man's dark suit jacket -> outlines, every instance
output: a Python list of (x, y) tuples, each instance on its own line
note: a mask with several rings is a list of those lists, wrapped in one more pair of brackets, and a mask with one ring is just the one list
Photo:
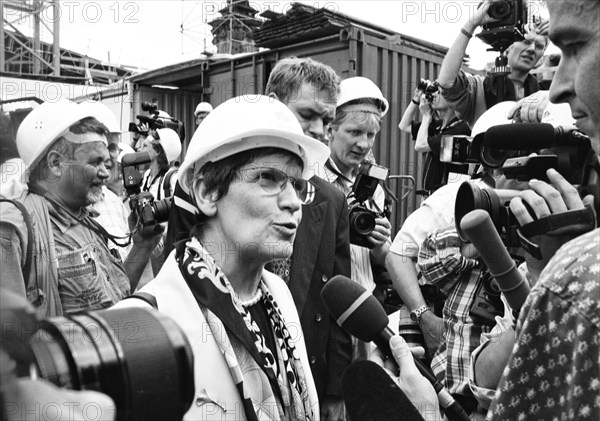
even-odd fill
[(318, 188), (313, 202), (302, 208), (303, 216), (295, 239), (291, 265), (289, 286), (297, 308), (302, 326), (313, 376), (321, 402), (326, 396), (342, 397), (341, 386), (341, 374), (350, 363), (352, 356), (352, 345), (350, 335), (340, 328), (328, 312), (321, 298), (321, 289), (330, 278), (336, 275), (350, 276), (351, 267), (349, 237), (349, 224), (347, 203), (344, 194), (331, 184), (320, 178), (314, 177), (310, 180)]
[[(329, 182), (314, 176), (311, 180), (317, 189), (312, 203), (302, 207), (303, 216), (296, 235), (292, 257), (289, 286), (299, 314), (307, 348), (311, 369), (319, 397), (321, 401), (327, 396), (342, 397), (341, 386), (341, 374), (350, 363), (352, 356), (351, 336), (340, 328), (328, 312), (320, 296), (322, 287), (332, 277), (339, 274), (350, 277), (351, 265), (349, 239), (349, 227), (347, 203), (344, 194)], [(187, 238), (195, 222), (195, 215), (176, 206), (174, 202), (171, 207), (165, 249), (165, 257), (173, 248), (173, 242), (182, 238)], [(177, 183), (174, 194), (179, 197), (176, 201), (192, 201)]]

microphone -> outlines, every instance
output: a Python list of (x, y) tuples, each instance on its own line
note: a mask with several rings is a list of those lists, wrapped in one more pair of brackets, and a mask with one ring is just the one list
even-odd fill
[(547, 123), (528, 123), (524, 124), (507, 124), (494, 126), (488, 129), (484, 135), (483, 145), (487, 148), (510, 150), (537, 150), (562, 145), (571, 145), (575, 142), (587, 139), (589, 142), (589, 137), (574, 128), (556, 127)]
[[(323, 300), (330, 313), (341, 327), (357, 338), (366, 342), (373, 342), (388, 356), (393, 357), (388, 341), (396, 334), (388, 327), (389, 319), (383, 308), (374, 296), (359, 284), (342, 275), (336, 275), (328, 281), (322, 289), (321, 294)], [(450, 421), (465, 421), (470, 419), (462, 408), (436, 378), (430, 370), (419, 360), (415, 359), (414, 361), (419, 371), (433, 386), (438, 396), (439, 402)]]
[(370, 421), (395, 420), (424, 421), (419, 412), (404, 393), (383, 368), (371, 361), (361, 360), (353, 363), (346, 368), (342, 376), (342, 390), (345, 404), (350, 420)]
[(508, 303), (514, 311), (518, 312), (524, 303), (529, 293), (530, 288), (524, 277), (518, 270), (514, 261), (510, 256), (491, 220), (489, 214), (485, 211), (481, 209), (476, 209), (465, 215), (460, 222), (461, 229), (473, 244), (479, 253), (489, 270), (491, 275), (495, 278), (501, 291), (503, 292)]

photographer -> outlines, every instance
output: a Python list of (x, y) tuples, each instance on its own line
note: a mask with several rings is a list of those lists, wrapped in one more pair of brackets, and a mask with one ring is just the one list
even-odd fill
[(145, 140), (140, 151), (146, 151), (150, 156), (151, 160), (149, 168), (144, 175), (142, 187), (142, 191), (149, 192), (153, 195), (155, 200), (161, 200), (172, 196), (177, 179), (177, 168), (170, 164), (179, 157), (181, 150), (181, 143), (178, 135), (173, 129), (163, 129), (151, 130), (149, 135)]
[[(451, 173), (467, 174), (469, 169), (468, 165), (461, 165), (440, 162), (440, 156), (441, 136), (450, 134), (463, 135), (471, 134), (467, 124), (456, 117), (454, 110), (450, 109), (443, 97), (439, 94), (439, 90), (436, 82), (422, 80), (415, 91), (412, 99), (405, 112), (399, 125), (399, 129), (405, 132), (410, 133), (415, 141), (415, 151), (426, 153), (423, 173), (422, 188), (429, 194), (448, 182)], [(421, 122), (415, 122), (417, 111), (420, 111), (423, 117)], [(456, 177), (452, 177), (454, 182)]]
[[(371, 150), (380, 127), (381, 118), (388, 111), (388, 103), (377, 86), (367, 78), (355, 77), (341, 81), (341, 92), (331, 130), (330, 143), (331, 155), (324, 168), (322, 177), (332, 183), (347, 195), (351, 192), (362, 162)], [(372, 264), (383, 264), (390, 245), (391, 225), (383, 213), (385, 197), (382, 187), (378, 184), (373, 195), (365, 204), (366, 208), (376, 214), (374, 230), (365, 237), (370, 248), (351, 244), (351, 278), (365, 287), (368, 291), (373, 291), (375, 284), (372, 271)], [(367, 357), (368, 347), (355, 347), (355, 357)]]
[(522, 102), (516, 116), (525, 122), (536, 122), (540, 121), (547, 102), (547, 91), (540, 91), (540, 87), (535, 77), (528, 73), (540, 63), (548, 43), (546, 35), (547, 27), (546, 21), (537, 26), (534, 31), (525, 34), (525, 39), (516, 41), (503, 52), (510, 67), (510, 74), (489, 75), (485, 77), (466, 73), (460, 69), (466, 49), (475, 30), (488, 23), (498, 21), (488, 15), (491, 5), (503, 1), (485, 0), (464, 25), (455, 41), (448, 51), (441, 66), (438, 81), (442, 93), (448, 104), (456, 113), (458, 117), (464, 120), (472, 127), (474, 123), (485, 110), (500, 102), (521, 100), (526, 97), (530, 97)]
[[(536, 267), (529, 266), (533, 279), (541, 269), (540, 276), (520, 312), (516, 330), (516, 342), (504, 371), (488, 416), (489, 420), (524, 419), (598, 419), (600, 415), (598, 392), (600, 341), (600, 281), (598, 275), (600, 264), (600, 230), (597, 228), (565, 243), (555, 254), (550, 249)], [(557, 103), (569, 103), (578, 128), (590, 136), (596, 154), (600, 149), (600, 86), (598, 78), (592, 76), (600, 59), (600, 3), (591, 0), (548, 2), (550, 14), (550, 38), (561, 48), (563, 55), (550, 89), (550, 101)], [(549, 182), (531, 181), (531, 190), (525, 191), (511, 202), (511, 209), (522, 226), (533, 219), (521, 201), (527, 201), (537, 217), (583, 208), (590, 198), (581, 199), (576, 189), (554, 170), (548, 170)], [(400, 382), (400, 387), (420, 405), (435, 400), (434, 394), (427, 384)], [(402, 371), (411, 369), (409, 359), (405, 358), (407, 348), (401, 339), (393, 339), (392, 349)], [(549, 242), (555, 247), (569, 238), (546, 236), (535, 239), (538, 243)]]
[(26, 209), (22, 211), (14, 204), (2, 202), (0, 231), (1, 253), (4, 275), (0, 279), (2, 286), (25, 296), (38, 307), (41, 316), (53, 316), (109, 307), (128, 295), (136, 286), (155, 241), (148, 241), (134, 235), (134, 245), (125, 262), (111, 253), (107, 246), (107, 233), (92, 217), (94, 211), (87, 206), (98, 202), (102, 192), (102, 188), (109, 175), (106, 163), (109, 158), (106, 137), (109, 130), (84, 107), (70, 102), (43, 103), (34, 109), (24, 120), (19, 128), (16, 141), (20, 156), (28, 166), (29, 190), (17, 199)]

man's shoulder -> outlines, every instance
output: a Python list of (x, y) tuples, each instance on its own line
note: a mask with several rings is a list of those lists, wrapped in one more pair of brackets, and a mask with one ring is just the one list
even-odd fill
[(314, 202), (329, 201), (334, 202), (345, 203), (346, 201), (345, 195), (337, 188), (332, 184), (322, 178), (317, 176), (313, 176), (310, 180), (315, 186), (317, 188), (316, 190)]

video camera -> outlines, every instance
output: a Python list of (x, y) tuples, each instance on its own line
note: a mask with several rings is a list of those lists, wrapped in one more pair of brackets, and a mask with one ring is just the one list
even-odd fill
[(484, 25), (481, 32), (476, 36), (491, 47), (493, 51), (503, 52), (513, 43), (524, 39), (525, 30), (525, 26), (527, 22), (527, 5), (525, 0), (500, 0), (490, 4), (488, 11), (488, 16), (498, 20)]
[[(458, 190), (455, 207), (455, 220), (458, 233), (465, 242), (469, 240), (460, 227), (460, 222), (465, 215), (476, 209), (482, 209), (489, 213), (495, 227), (506, 247), (522, 247), (535, 257), (537, 253), (533, 244), (528, 241), (528, 237), (551, 231), (556, 235), (567, 232), (571, 234), (585, 232), (596, 225), (595, 215), (600, 197), (600, 165), (597, 157), (592, 149), (589, 137), (574, 129), (556, 128), (549, 124), (539, 123), (497, 125), (471, 139), (470, 145), (464, 147), (464, 139), (451, 139), (454, 146), (445, 148), (445, 157), (452, 156), (452, 162), (476, 162), (490, 168), (501, 168), (506, 178), (524, 181), (535, 179), (547, 181), (546, 171), (551, 168), (555, 169), (571, 184), (576, 185), (581, 197), (591, 194), (595, 197), (594, 209), (575, 211), (550, 216), (546, 223), (542, 220), (520, 227), (509, 207), (509, 202), (521, 192), (517, 190), (482, 189), (469, 182), (463, 183)], [(543, 155), (531, 156), (507, 157), (511, 155), (528, 155), (532, 151)]]
[[(181, 420), (194, 400), (194, 369), (192, 349), (184, 333), (176, 323), (153, 309), (133, 308), (112, 309), (38, 320), (34, 311), (3, 305), (1, 310), (2, 322), (2, 349), (15, 363), (14, 376), (19, 377), (38, 376), (60, 387), (75, 390), (94, 390), (108, 395), (116, 403), (116, 421)], [(3, 401), (1, 410), (7, 417), (19, 411), (18, 402)], [(3, 394), (10, 385), (6, 382), (3, 386)]]
[(425, 95), (426, 100), (431, 103), (433, 100), (433, 96), (439, 89), (437, 82), (432, 82), (428, 80), (424, 79), (421, 79), (417, 86), (417, 89), (421, 90)]
[(138, 153), (127, 154), (122, 157), (121, 165), (124, 185), (126, 191), (129, 197), (131, 209), (142, 228), (140, 233), (143, 236), (151, 235), (156, 224), (169, 221), (169, 211), (172, 201), (171, 197), (162, 200), (156, 201), (152, 194), (148, 192), (142, 192), (141, 187), (143, 179), (143, 175), (138, 166), (151, 162), (150, 155), (146, 152), (136, 152)]
[(371, 249), (373, 246), (366, 238), (374, 229), (376, 225), (376, 218), (380, 218), (386, 216), (385, 210), (376, 212), (371, 210), (367, 207), (366, 202), (372, 198), (380, 181), (385, 181), (389, 173), (389, 169), (372, 163), (363, 163), (360, 168), (351, 192), (347, 198), (354, 200), (350, 204), (349, 215), (350, 237), (350, 243)]
[[(155, 130), (163, 128), (169, 128), (175, 131), (183, 142), (185, 135), (185, 130), (184, 123), (172, 117), (165, 117), (166, 113), (163, 111), (158, 109), (158, 105), (156, 103), (142, 102), (141, 107), (143, 111), (147, 111), (150, 115), (149, 116), (143, 115), (137, 115), (136, 117), (139, 123), (137, 125), (133, 122), (129, 124), (129, 132), (136, 133), (144, 136), (148, 136), (150, 130)], [(148, 126), (148, 130), (142, 129), (142, 124), (146, 124)]]

